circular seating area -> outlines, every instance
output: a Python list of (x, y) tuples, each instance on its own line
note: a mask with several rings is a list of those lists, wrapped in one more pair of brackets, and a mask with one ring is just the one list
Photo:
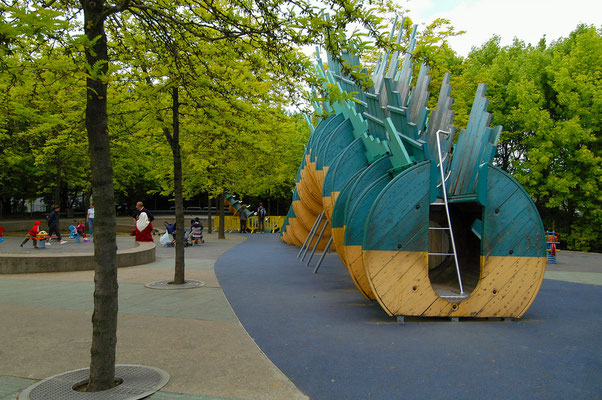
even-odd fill
[[(90, 249), (84, 252), (73, 252), (72, 249), (61, 247), (61, 252), (49, 252), (42, 250), (32, 253), (21, 253), (11, 249), (17, 249), (22, 238), (6, 238), (1, 246), (13, 252), (0, 252), (0, 274), (14, 274), (48, 272), (62, 272), (71, 271), (94, 270), (96, 265), (94, 258), (93, 250)], [(117, 251), (117, 263), (118, 267), (125, 267), (139, 265), (149, 263), (155, 261), (155, 250), (156, 246), (154, 242), (135, 242), (135, 246), (131, 248), (126, 248)]]

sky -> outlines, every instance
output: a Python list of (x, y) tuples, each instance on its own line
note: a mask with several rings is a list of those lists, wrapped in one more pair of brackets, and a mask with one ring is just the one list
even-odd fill
[(461, 56), (466, 56), (473, 46), (479, 47), (495, 34), (501, 36), (501, 45), (511, 45), (515, 37), (535, 46), (545, 34), (548, 43), (567, 36), (581, 23), (592, 24), (599, 28), (602, 27), (602, 0), (442, 0), (395, 0), (403, 7), (410, 10), (409, 15), (415, 24), (428, 23), (439, 17), (447, 18), (457, 30), (466, 30), (465, 34), (449, 39), (450, 46)]

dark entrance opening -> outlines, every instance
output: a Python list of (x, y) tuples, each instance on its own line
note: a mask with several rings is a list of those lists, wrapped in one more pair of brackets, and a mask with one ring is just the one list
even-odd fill
[(483, 207), (475, 202), (465, 202), (461, 203), (449, 203), (449, 209), (459, 268), (464, 294), (461, 293), (456, 266), (454, 258), (450, 232), (444, 205), (431, 205), (430, 210), (429, 245), (429, 276), (432, 287), (438, 295), (452, 302), (459, 302), (468, 298), (478, 283), (480, 275), (481, 238)]

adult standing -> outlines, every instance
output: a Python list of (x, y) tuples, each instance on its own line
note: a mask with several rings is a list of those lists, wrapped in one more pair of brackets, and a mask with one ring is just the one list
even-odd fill
[(246, 208), (246, 205), (242, 204), (239, 212), (240, 226), (240, 233), (245, 233), (247, 228), (247, 220), (249, 212)]
[(52, 205), (51, 210), (48, 217), (48, 224), (49, 228), (48, 235), (51, 236), (54, 234), (56, 235), (61, 245), (67, 243), (62, 238), (59, 229), (59, 218), (60, 206), (56, 205)]
[(148, 219), (151, 223), (154, 219), (154, 217), (152, 214), (148, 209), (144, 207), (143, 202), (138, 201), (136, 205), (136, 210), (133, 215), (132, 215), (135, 220), (137, 220), (139, 215), (143, 212), (146, 213)]
[(261, 201), (257, 210), (258, 222), (258, 230), (261, 234), (265, 232), (264, 221), (267, 214), (267, 212), (262, 203)]
[(153, 242), (152, 231), (153, 230), (152, 221), (154, 218), (150, 212), (144, 207), (142, 202), (138, 202), (136, 206), (137, 211), (134, 218), (136, 226), (135, 231), (135, 240), (141, 242)]
[(90, 236), (93, 236), (93, 226), (95, 210), (94, 209), (94, 205), (95, 204), (91, 203), (89, 208), (87, 212), (87, 218), (89, 233)]

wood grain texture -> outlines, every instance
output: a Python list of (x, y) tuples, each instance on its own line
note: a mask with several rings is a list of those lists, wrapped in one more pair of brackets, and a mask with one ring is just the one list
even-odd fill
[[(304, 225), (300, 224), (297, 219), (291, 219), (288, 227), (287, 228), (287, 232), (292, 235), (296, 238), (295, 243), (298, 246), (302, 246), (306, 239), (310, 229), (306, 229)], [(325, 248), (330, 237), (330, 231), (328, 235), (324, 234), (317, 247), (317, 251), (323, 251)], [(314, 245), (317, 238), (317, 233), (313, 238), (310, 250), (313, 249), (313, 245)], [(323, 225), (321, 223), (320, 227)]]
[(333, 239), (333, 244), (338, 255), (343, 264), (347, 267), (347, 258), (345, 250), (344, 241), (344, 237), (345, 227), (331, 228), (331, 232)]
[(505, 317), (520, 318), (531, 305), (539, 290), (544, 276), (546, 261), (546, 257), (498, 257), (494, 256), (482, 259), (480, 280), (470, 296), (461, 302), (455, 302), (439, 297), (432, 287), (428, 275), (428, 254), (423, 252), (383, 251), (363, 251), (364, 264), (367, 277), (377, 301), (389, 315), (436, 317)]
[(361, 246), (357, 245), (355, 246), (345, 246), (345, 252), (347, 264), (346, 265), (352, 279), (357, 288), (364, 297), (369, 300), (375, 300), (375, 297), (367, 277), (364, 265), (364, 261), (362, 255), (362, 250)]

